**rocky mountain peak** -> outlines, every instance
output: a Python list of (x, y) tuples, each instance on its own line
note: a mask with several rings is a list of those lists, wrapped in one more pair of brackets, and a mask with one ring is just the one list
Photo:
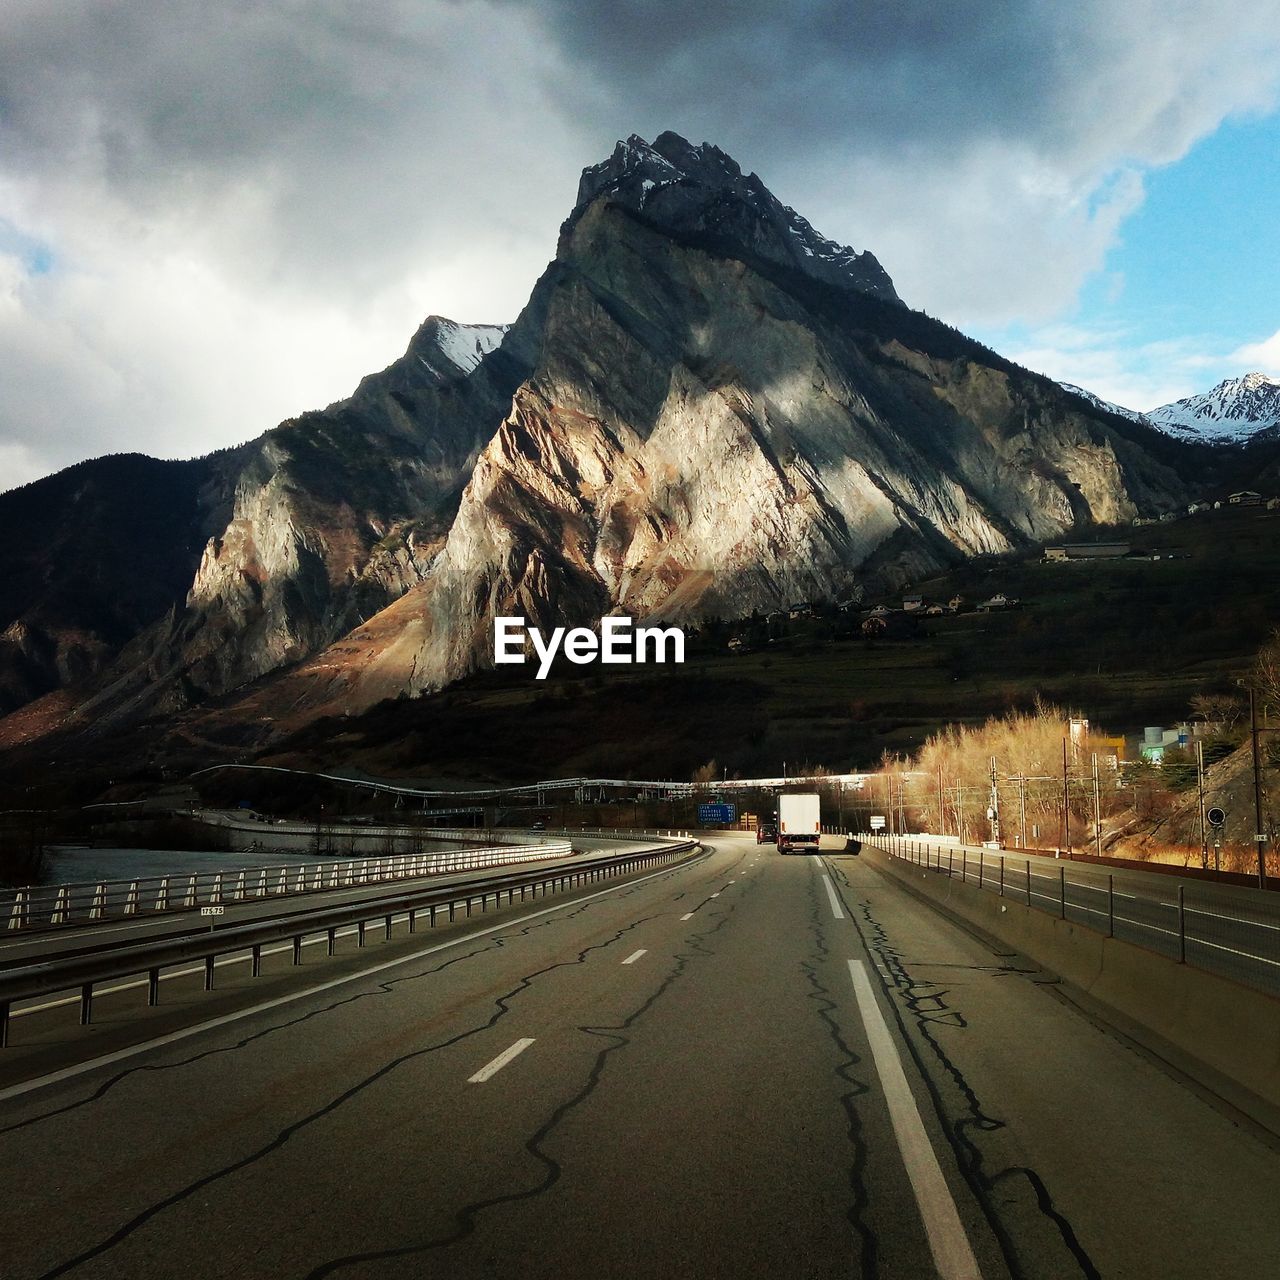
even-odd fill
[(677, 232), (709, 234), (759, 259), (785, 266), (827, 283), (893, 302), (901, 301), (887, 272), (869, 251), (860, 252), (821, 236), (808, 221), (777, 199), (754, 172), (744, 175), (740, 166), (724, 150), (705, 142), (696, 146), (673, 131), (664, 131), (651, 144), (635, 133), (618, 142), (608, 159), (582, 171), (576, 207), (564, 229), (569, 230), (587, 206), (602, 198), (627, 207), (657, 225)]
[(1196, 437), (1220, 443), (1241, 443), (1280, 425), (1280, 381), (1260, 372), (1251, 372), (1239, 377), (1224, 380), (1207, 393), (1187, 397), (1149, 411), (1146, 416), (1157, 427), (1189, 437)]

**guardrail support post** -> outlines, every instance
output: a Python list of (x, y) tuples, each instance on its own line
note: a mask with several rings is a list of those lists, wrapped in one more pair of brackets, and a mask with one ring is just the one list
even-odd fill
[(1026, 904), (1029, 908), (1032, 904), (1031, 869), (1029, 858), (1026, 863)]
[(1179, 963), (1186, 964), (1186, 926), (1185, 903), (1185, 886), (1179, 883), (1178, 890), (1178, 901), (1177, 905), (1178, 915), (1179, 950)]
[(327, 931), (327, 955), (331, 957), (335, 954), (336, 944), (336, 927), (330, 927)]
[(158, 968), (153, 968), (148, 971), (148, 1006), (153, 1007), (157, 1006), (159, 1002), (159, 992), (160, 972)]
[(999, 862), (999, 895), (1002, 899), (1005, 894), (1005, 858), (1001, 856)]
[(985, 860), (985, 851), (980, 849), (979, 856), (978, 889), (982, 890), (984, 882)]
[(456, 910), (456, 902), (450, 901), (448, 905), (449, 913), (449, 921), (452, 922), (455, 920)]
[(204, 958), (204, 991), (210, 991), (214, 989), (214, 966), (215, 956), (209, 955)]
[(15, 894), (8, 926), (9, 930), (20, 929), (26, 926), (28, 919), (27, 895), (25, 891), (19, 889)]
[(10, 1007), (9, 1002), (0, 1002), (0, 1049), (8, 1047), (9, 1035), (10, 1013)]
[(93, 983), (86, 983), (81, 986), (80, 995), (80, 1025), (85, 1026), (90, 1025), (92, 1013), (93, 989)]
[(410, 908), (408, 915), (408, 930), (410, 934), (416, 933), (416, 918), (417, 912), (416, 908)]
[(260, 945), (256, 944), (251, 948), (251, 977), (256, 978), (260, 976), (261, 972), (261, 959), (262, 953)]
[(302, 939), (301, 935), (294, 935), (292, 939), (292, 965), (297, 966), (301, 965), (302, 955)]
[(386, 914), (385, 921), (384, 940), (390, 941), (392, 937), (392, 928), (393, 918), (392, 914)]
[(366, 925), (365, 921), (361, 920), (357, 925), (358, 947), (364, 947), (365, 943)]
[(967, 883), (967, 850), (962, 848), (962, 883)]
[(1108, 937), (1114, 937), (1114, 874), (1108, 874)]
[(1059, 870), (1060, 886), (1060, 918), (1065, 920), (1066, 916), (1065, 872), (1065, 868), (1060, 866)]

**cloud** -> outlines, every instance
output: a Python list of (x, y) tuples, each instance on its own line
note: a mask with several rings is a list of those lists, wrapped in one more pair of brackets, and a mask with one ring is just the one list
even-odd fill
[(1273, 376), (1280, 376), (1280, 330), (1267, 338), (1257, 342), (1242, 345), (1231, 353), (1227, 360), (1241, 372), (1260, 372)]
[(1089, 328), (1071, 324), (1041, 326), (1021, 335), (1007, 334), (1000, 350), (1015, 362), (1058, 381), (1079, 386), (1121, 407), (1147, 411), (1202, 391), (1228, 375), (1231, 357), (1214, 349), (1214, 340), (1204, 335), (1187, 335), (1159, 341), (1143, 341), (1132, 331), (1117, 327)]
[(536, 19), (472, 4), (258, 4), (166, 4), (75, 2), (58, 8), (6, 1), (6, 39), (0, 46), (0, 368), (0, 490), (27, 478), (33, 456), (46, 471), (86, 456), (125, 449), (182, 457), (255, 436), (281, 419), (349, 394), (362, 375), (395, 359), (425, 315), (436, 311), (463, 320), (511, 320), (554, 251), (556, 228), (574, 199), (582, 146), (552, 101), (556, 53), (536, 32)]
[(511, 319), (549, 257), (582, 166), (605, 156), (616, 137), (671, 128), (721, 145), (830, 236), (876, 251), (908, 301), (963, 326), (1042, 322), (1064, 311), (1142, 198), (1142, 171), (1173, 160), (1231, 113), (1267, 109), (1275, 93), (1280, 47), (1271, 0), (991, 3), (863, 0), (686, 4), (663, 0), (235, 0), (222, 3), (4, 0), (5, 40), (0, 45), (0, 368), (0, 488), (14, 482), (16, 457), (50, 468), (93, 453), (130, 448), (181, 456), (253, 436), (279, 419), (347, 394), (362, 374), (393, 359), (426, 313), (490, 322)]

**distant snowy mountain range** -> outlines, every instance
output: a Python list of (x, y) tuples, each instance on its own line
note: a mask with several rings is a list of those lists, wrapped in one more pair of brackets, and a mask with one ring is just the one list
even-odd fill
[(1096, 406), (1136, 422), (1146, 423), (1172, 437), (1186, 441), (1219, 444), (1245, 444), (1262, 434), (1280, 430), (1280, 381), (1258, 371), (1237, 378), (1225, 380), (1207, 393), (1187, 397), (1143, 413), (1106, 401), (1083, 388), (1065, 382), (1060, 385)]

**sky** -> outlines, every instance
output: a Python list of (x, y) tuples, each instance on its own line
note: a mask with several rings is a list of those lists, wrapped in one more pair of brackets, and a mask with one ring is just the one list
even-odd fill
[(512, 320), (551, 256), (583, 167), (605, 158), (618, 138), (668, 129), (721, 146), (829, 237), (877, 254), (903, 298), (1028, 366), (1133, 408), (1148, 409), (1255, 368), (1280, 377), (1280, 31), (1274, 0), (809, 0), (688, 3), (658, 0), (165, 0), (0, 0), (0, 490), (89, 457), (128, 450), (184, 458), (254, 437), (283, 419), (347, 396), (362, 376), (395, 360), (427, 314), (486, 324)]

